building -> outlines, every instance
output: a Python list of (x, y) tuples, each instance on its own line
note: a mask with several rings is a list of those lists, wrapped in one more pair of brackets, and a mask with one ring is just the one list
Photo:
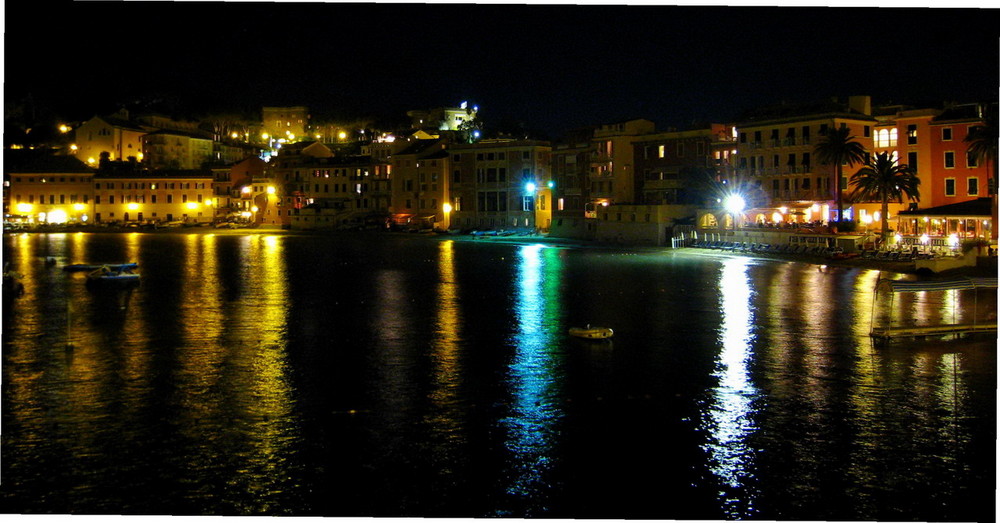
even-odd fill
[(449, 181), (451, 198), (449, 203), (451, 212), (450, 229), (507, 230), (513, 229), (548, 230), (552, 222), (554, 181), (550, 170), (552, 149), (549, 141), (497, 139), (483, 141), (473, 144), (460, 144), (449, 147), (452, 165)]
[(211, 170), (169, 170), (149, 171), (136, 169), (126, 163), (116, 163), (100, 170), (93, 175), (93, 199), (94, 221), (101, 223), (164, 223), (168, 222), (203, 223), (212, 222), (215, 217)]
[(928, 134), (930, 163), (932, 171), (931, 184), (921, 184), (922, 189), (921, 193), (930, 196), (926, 200), (922, 198), (921, 207), (934, 207), (973, 200), (990, 195), (989, 188), (990, 171), (988, 166), (968, 154), (968, 144), (965, 140), (972, 128), (984, 125), (984, 113), (987, 108), (977, 104), (970, 104), (947, 108), (930, 121)]
[(140, 125), (129, 120), (128, 111), (122, 110), (114, 115), (106, 116), (96, 116), (85, 122), (74, 131), (74, 142), (70, 147), (72, 154), (91, 167), (97, 167), (102, 157), (102, 153), (106, 153), (108, 159), (113, 161), (133, 159), (140, 162), (144, 160), (142, 137), (156, 128)]
[[(753, 180), (769, 201), (762, 207), (748, 209), (748, 213), (772, 221), (776, 216), (780, 222), (791, 221), (804, 222), (836, 220), (836, 193), (835, 166), (820, 164), (815, 157), (814, 149), (828, 129), (848, 126), (851, 135), (869, 151), (873, 149), (873, 130), (879, 122), (872, 114), (870, 96), (852, 96), (846, 105), (835, 101), (760, 109), (745, 115), (735, 127), (737, 131), (735, 176)], [(845, 195), (850, 191), (847, 182), (851, 174), (850, 169), (845, 167), (840, 188)], [(845, 220), (852, 219), (849, 208), (845, 207)]]
[(652, 121), (641, 119), (630, 120), (602, 125), (596, 128), (591, 141), (592, 151), (590, 163), (590, 193), (589, 212), (593, 213), (598, 206), (603, 206), (638, 202), (641, 197), (636, 191), (636, 179), (633, 143), (638, 136), (653, 133), (656, 127)]
[(392, 180), (390, 184), (391, 196), (390, 212), (393, 221), (397, 226), (418, 229), (445, 228), (449, 226), (445, 217), (445, 203), (449, 202), (450, 196), (448, 175), (451, 164), (447, 139), (423, 139), (410, 141), (409, 146), (392, 155), (391, 164)]
[(245, 220), (250, 217), (250, 200), (242, 196), (244, 188), (251, 188), (254, 180), (264, 178), (266, 163), (257, 156), (251, 156), (229, 165), (215, 167), (211, 169), (212, 175), (212, 197), (217, 219), (232, 221)]
[(552, 212), (552, 223), (550, 229), (550, 235), (563, 238), (584, 239), (594, 239), (596, 232), (596, 210), (585, 211), (590, 201), (590, 169), (592, 128), (571, 132), (563, 142), (554, 145), (551, 152), (551, 171), (554, 182), (554, 194), (555, 206)]
[(49, 155), (46, 151), (28, 150), (6, 150), (4, 156), (4, 171), (9, 183), (7, 190), (9, 205), (5, 221), (32, 223), (88, 223), (94, 220), (93, 182), (94, 170), (74, 156)]
[(310, 138), (309, 123), (310, 117), (308, 107), (302, 106), (292, 106), (290, 107), (263, 107), (262, 114), (263, 125), (262, 130), (262, 138), (270, 144), (275, 143), (289, 143)]
[(700, 173), (724, 173), (734, 143), (732, 127), (721, 124), (711, 124), (703, 128), (679, 131), (671, 131), (637, 137), (634, 142), (635, 182), (635, 192), (639, 197), (639, 203), (657, 205), (681, 204), (686, 205), (703, 203), (704, 196), (695, 190), (692, 178)]
[(444, 107), (427, 110), (412, 110), (407, 112), (407, 116), (411, 119), (412, 128), (434, 131), (460, 131), (477, 117), (479, 108), (475, 105), (471, 105), (463, 101), (458, 107)]
[(197, 169), (206, 164), (214, 161), (214, 144), (212, 139), (204, 133), (174, 130), (160, 130), (150, 132), (142, 136), (142, 152), (143, 164), (149, 169)]

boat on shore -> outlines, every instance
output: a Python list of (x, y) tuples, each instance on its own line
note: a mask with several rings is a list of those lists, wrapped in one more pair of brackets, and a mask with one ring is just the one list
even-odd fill
[(584, 327), (573, 327), (569, 329), (569, 334), (572, 336), (587, 339), (607, 339), (613, 337), (613, 329), (606, 327), (600, 327), (592, 326), (588, 325)]
[(92, 272), (100, 269), (106, 267), (113, 271), (130, 270), (138, 268), (138, 263), (131, 263), (107, 264), (70, 264), (62, 266), (62, 270), (68, 272), (84, 272), (88, 271)]
[(113, 284), (120, 285), (139, 284), (140, 274), (133, 272), (133, 267), (127, 266), (131, 264), (112, 266), (105, 265), (93, 271), (87, 275), (87, 284)]

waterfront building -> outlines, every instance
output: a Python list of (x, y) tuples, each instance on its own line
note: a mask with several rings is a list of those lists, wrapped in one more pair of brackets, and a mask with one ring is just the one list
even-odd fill
[(596, 213), (591, 206), (590, 215), (586, 209), (590, 201), (590, 169), (592, 129), (581, 129), (572, 132), (560, 143), (554, 145), (551, 152), (551, 170), (554, 183), (553, 196), (555, 205), (552, 214), (553, 219), (549, 234), (556, 237), (588, 240), (594, 239), (596, 232)]
[(103, 116), (95, 116), (85, 122), (74, 131), (74, 142), (71, 147), (72, 154), (91, 167), (97, 168), (103, 153), (107, 153), (107, 158), (113, 161), (126, 160), (132, 158), (136, 161), (143, 161), (143, 151), (142, 136), (156, 129), (129, 120), (129, 112), (123, 109), (113, 115)]
[(587, 212), (594, 213), (597, 207), (625, 203), (637, 203), (642, 196), (636, 192), (635, 154), (633, 143), (641, 136), (654, 132), (656, 124), (643, 118), (601, 125), (595, 128), (591, 143), (592, 148), (590, 163), (590, 201), (585, 205)]
[(10, 186), (6, 188), (10, 205), (4, 220), (28, 223), (86, 223), (92, 221), (94, 216), (92, 179), (95, 170), (73, 156), (53, 155), (46, 151), (32, 150), (6, 150), (4, 156), (4, 175)]
[(703, 196), (693, 189), (699, 182), (690, 178), (699, 174), (718, 173), (714, 178), (723, 174), (734, 144), (732, 127), (721, 124), (709, 124), (702, 128), (680, 131), (676, 130), (637, 137), (634, 143), (635, 170), (638, 174), (635, 178), (635, 192), (639, 197), (639, 203), (656, 205), (675, 204), (699, 204), (703, 202)]
[(149, 171), (136, 168), (128, 162), (114, 162), (108, 164), (93, 175), (93, 197), (94, 221), (100, 223), (160, 223), (181, 221), (187, 223), (204, 223), (213, 221), (215, 216), (212, 173), (209, 169), (186, 170), (163, 170)]
[[(965, 140), (972, 128), (984, 125), (984, 114), (989, 108), (978, 104), (966, 104), (947, 108), (933, 118), (929, 123), (930, 161), (933, 175), (930, 183), (921, 187), (921, 195), (926, 194), (930, 198), (922, 199), (922, 207), (934, 207), (973, 200), (990, 195), (990, 174), (989, 167), (975, 157), (968, 154), (968, 144)], [(924, 201), (930, 205), (923, 205)]]
[(391, 169), (392, 173), (390, 213), (393, 221), (397, 226), (417, 229), (448, 228), (449, 224), (445, 218), (444, 205), (451, 198), (448, 176), (451, 164), (447, 138), (411, 140), (409, 146), (392, 155), (391, 160)]
[[(266, 165), (263, 160), (256, 156), (251, 156), (229, 165), (212, 167), (212, 197), (217, 219), (232, 220), (245, 220), (250, 217), (251, 209), (251, 201), (248, 194), (252, 192), (253, 179), (263, 179)], [(249, 197), (244, 197), (245, 192)]]
[(449, 181), (450, 229), (507, 230), (511, 229), (548, 230), (552, 223), (554, 181), (550, 170), (552, 148), (549, 142), (533, 140), (493, 139), (470, 144), (451, 145), (448, 150), (452, 164)]
[[(748, 210), (750, 214), (778, 217), (780, 222), (804, 222), (836, 220), (836, 166), (820, 164), (815, 157), (814, 149), (828, 129), (849, 127), (851, 136), (869, 152), (873, 147), (872, 131), (878, 122), (872, 115), (870, 96), (852, 96), (846, 104), (834, 101), (811, 104), (787, 105), (754, 110), (744, 115), (735, 126), (737, 131), (735, 176), (752, 179), (768, 199), (767, 206)], [(850, 191), (847, 181), (859, 165), (844, 170), (840, 186), (845, 196)], [(845, 221), (853, 218), (845, 200)]]
[(442, 107), (426, 110), (412, 110), (407, 112), (407, 116), (411, 119), (411, 128), (432, 131), (460, 131), (466, 128), (477, 117), (479, 109), (477, 105), (471, 105), (467, 102), (463, 102), (457, 107)]

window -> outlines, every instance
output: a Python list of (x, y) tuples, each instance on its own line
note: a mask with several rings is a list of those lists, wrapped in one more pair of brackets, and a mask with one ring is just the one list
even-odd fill
[(677, 156), (679, 157), (683, 157), (684, 155), (684, 143), (682, 142), (678, 142), (677, 145)]
[(871, 135), (871, 126), (866, 125), (864, 126), (863, 127), (863, 136), (866, 137), (870, 137)]
[(945, 196), (956, 196), (956, 180), (953, 178), (947, 178), (944, 180), (945, 184)]
[(658, 158), (664, 158), (665, 154), (665, 145), (659, 145), (658, 148)]
[(974, 168), (978, 167), (978, 157), (974, 154), (967, 152), (966, 157), (967, 163), (967, 167)]
[(950, 141), (953, 139), (952, 134), (952, 128), (950, 127), (943, 127), (941, 130), (942, 134), (941, 137), (942, 141)]
[(979, 196), (979, 186), (977, 177), (971, 177), (967, 179), (967, 194), (970, 196)]
[(917, 169), (918, 156), (918, 152), (911, 152), (913, 151), (907, 153), (907, 166), (911, 168), (915, 173)]
[(454, 170), (453, 173), (452, 182), (455, 183), (461, 183), (461, 171), (459, 170)]
[(946, 151), (944, 154), (944, 167), (949, 169), (955, 167), (955, 153), (952, 151)]
[(909, 124), (907, 127), (907, 145), (913, 145), (917, 144), (917, 126), (914, 124)]

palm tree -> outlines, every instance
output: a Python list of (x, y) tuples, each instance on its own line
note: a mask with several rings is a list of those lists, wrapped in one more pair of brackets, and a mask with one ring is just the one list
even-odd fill
[(876, 201), (881, 203), (882, 235), (883, 244), (888, 240), (888, 204), (890, 200), (902, 203), (904, 196), (912, 201), (920, 201), (919, 188), (920, 181), (913, 168), (905, 164), (897, 164), (888, 152), (877, 153), (874, 161), (870, 159), (858, 172), (851, 177), (850, 183), (854, 188), (851, 197), (856, 201)]
[(964, 141), (968, 144), (967, 154), (980, 162), (985, 164), (987, 170), (989, 195), (991, 199), (991, 216), (993, 223), (991, 235), (993, 239), (997, 238), (998, 205), (997, 198), (998, 169), (997, 160), (998, 141), (997, 116), (995, 106), (991, 108), (987, 106), (989, 112), (983, 121), (983, 125), (971, 127)]
[(838, 224), (842, 219), (843, 213), (843, 203), (841, 181), (843, 174), (843, 164), (852, 165), (865, 162), (865, 149), (861, 143), (854, 141), (855, 137), (850, 135), (850, 129), (843, 124), (841, 127), (829, 130), (825, 133), (824, 137), (813, 149), (819, 163), (835, 166), (836, 172), (835, 184), (837, 208), (838, 212), (837, 219)]

